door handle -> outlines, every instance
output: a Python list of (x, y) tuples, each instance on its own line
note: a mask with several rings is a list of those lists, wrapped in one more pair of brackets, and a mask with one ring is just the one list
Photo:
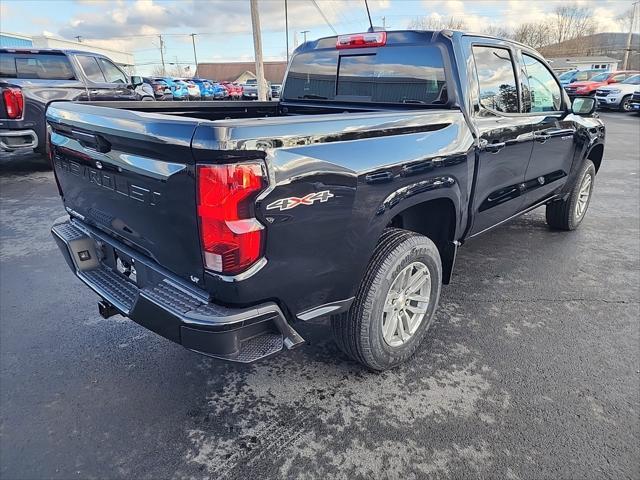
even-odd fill
[(389, 182), (393, 180), (393, 173), (389, 171), (384, 171), (386, 172), (382, 172), (374, 174), (370, 174), (365, 176), (365, 181), (370, 184), (384, 183)]
[(506, 145), (506, 142), (496, 142), (492, 143), (488, 143), (484, 145), (484, 150), (485, 150), (491, 153), (496, 153), (503, 149)]

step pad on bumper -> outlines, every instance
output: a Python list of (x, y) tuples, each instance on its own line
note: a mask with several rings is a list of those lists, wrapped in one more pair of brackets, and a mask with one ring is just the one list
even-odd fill
[(78, 272), (78, 276), (94, 287), (94, 290), (98, 289), (104, 292), (109, 302), (113, 304), (126, 315), (130, 313), (136, 300), (138, 293), (138, 289), (131, 283), (121, 278), (122, 276), (103, 266), (92, 270)]
[[(218, 358), (245, 363), (256, 361), (286, 348), (291, 349), (305, 342), (288, 323), (278, 306), (273, 302), (249, 308), (231, 308), (207, 302), (207, 292), (191, 292), (193, 287), (180, 285), (181, 279), (171, 277), (146, 258), (102, 233), (83, 224), (81, 228), (74, 221), (54, 225), (52, 233), (67, 262), (75, 274), (107, 302), (115, 307), (119, 312), (151, 330), (194, 351)], [(105, 254), (110, 247), (128, 254), (135, 263), (138, 285), (105, 264)], [(97, 243), (105, 248), (96, 248)]]

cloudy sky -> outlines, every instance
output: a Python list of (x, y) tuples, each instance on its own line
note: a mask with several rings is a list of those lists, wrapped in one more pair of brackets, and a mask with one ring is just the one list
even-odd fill
[[(196, 33), (198, 61), (237, 61), (253, 59), (249, 0), (0, 0), (0, 30), (31, 35), (52, 35), (71, 39), (79, 35), (87, 43), (134, 53), (139, 73), (146, 74), (160, 61), (158, 35), (163, 33), (166, 44), (165, 60), (185, 64), (194, 62), (190, 33)], [(368, 0), (375, 26), (385, 24), (388, 29), (404, 28), (416, 16), (446, 17), (462, 17), (470, 30), (478, 30), (480, 26), (488, 24), (513, 27), (522, 22), (544, 21), (558, 5), (567, 5), (567, 0), (452, 0), (446, 1), (424, 0)], [(340, 34), (365, 31), (368, 25), (364, 0), (316, 0), (317, 8), (312, 0), (288, 0), (290, 45), (302, 40), (302, 31), (307, 30), (309, 38), (333, 35), (330, 25)], [(263, 37), (263, 51), (266, 59), (283, 59), (286, 53), (284, 27), (284, 0), (259, 0)], [(621, 26), (616, 20), (617, 15), (631, 6), (631, 0), (580, 0), (576, 3), (592, 8), (602, 31), (621, 31)]]

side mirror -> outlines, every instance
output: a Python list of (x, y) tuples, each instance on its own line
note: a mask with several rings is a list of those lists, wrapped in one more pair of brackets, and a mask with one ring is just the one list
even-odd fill
[(143, 81), (141, 76), (131, 76), (131, 84), (134, 88), (139, 86), (143, 84)]
[(573, 101), (571, 108), (572, 112), (577, 115), (585, 116), (593, 114), (596, 108), (596, 102), (595, 98), (591, 97), (576, 97)]

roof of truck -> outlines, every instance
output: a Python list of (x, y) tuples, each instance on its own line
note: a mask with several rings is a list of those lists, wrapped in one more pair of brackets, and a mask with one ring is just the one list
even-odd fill
[(39, 48), (31, 47), (21, 47), (19, 48), (7, 47), (0, 48), (0, 52), (19, 53), (45, 53), (68, 54), (75, 54), (88, 55), (100, 57), (109, 58), (102, 54), (88, 51), (72, 49)]

